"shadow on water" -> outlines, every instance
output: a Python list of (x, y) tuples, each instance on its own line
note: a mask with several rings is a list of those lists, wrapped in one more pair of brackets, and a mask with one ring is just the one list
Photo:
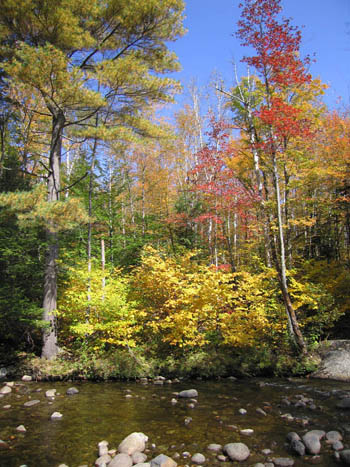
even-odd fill
[[(239, 464), (252, 466), (257, 462), (267, 462), (268, 457), (260, 452), (264, 449), (272, 449), (271, 457), (294, 457), (295, 466), (311, 465), (316, 461), (310, 456), (301, 459), (292, 455), (285, 444), (287, 432), (295, 431), (301, 435), (310, 429), (340, 430), (344, 437), (343, 443), (347, 448), (350, 437), (350, 427), (348, 415), (335, 407), (339, 399), (350, 387), (344, 383), (300, 380), (289, 381), (275, 380), (253, 380), (235, 381), (224, 380), (220, 381), (194, 381), (160, 385), (119, 382), (94, 383), (86, 382), (74, 385), (79, 389), (79, 395), (67, 396), (66, 391), (73, 383), (18, 383), (10, 394), (0, 399), (0, 438), (8, 444), (8, 448), (0, 449), (0, 465), (6, 467), (18, 467), (24, 463), (29, 467), (51, 467), (64, 463), (71, 467), (84, 464), (93, 465), (97, 455), (97, 443), (105, 438), (111, 448), (116, 448), (122, 439), (133, 431), (143, 431), (149, 438), (149, 459), (162, 452), (171, 456), (186, 451), (192, 453), (201, 452), (208, 458), (205, 465), (225, 467), (233, 463), (220, 462), (206, 449), (209, 443), (243, 442), (248, 445), (251, 455), (248, 460)], [(175, 405), (171, 404), (173, 392), (196, 387), (199, 394), (197, 403), (194, 408), (189, 408), (190, 400), (180, 399)], [(337, 465), (331, 447), (322, 442), (322, 452), (317, 464), (329, 467)], [(52, 402), (45, 397), (45, 390), (53, 388), (59, 393)], [(22, 406), (29, 398), (40, 400), (38, 404), (31, 407)], [(63, 413), (63, 419), (52, 421), (50, 417), (54, 411)], [(254, 433), (248, 436), (239, 432), (244, 429), (253, 429)], [(27, 431), (23, 433), (16, 432), (16, 427), (23, 424)], [(191, 462), (180, 457), (177, 465), (184, 465)], [(244, 416), (238, 412), (242, 407), (248, 412)], [(301, 396), (307, 404), (299, 404)], [(186, 418), (192, 419), (189, 423), (185, 423)]]

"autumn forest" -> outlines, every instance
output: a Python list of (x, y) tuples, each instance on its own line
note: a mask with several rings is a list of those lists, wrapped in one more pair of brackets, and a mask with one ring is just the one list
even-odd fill
[(232, 32), (240, 40), (246, 75), (240, 76), (233, 64), (231, 83), (225, 83), (217, 73), (210, 82), (204, 96), (194, 82), (186, 90), (190, 99), (170, 115), (175, 96), (185, 90), (173, 76), (180, 65), (169, 44), (183, 35), (183, 0), (89, 0), (3, 0), (0, 11), (0, 356), (5, 363), (24, 359), (32, 365), (52, 364), (50, 371), (68, 371), (92, 377), (127, 377), (160, 371), (209, 376), (232, 374), (302, 374), (312, 369), (310, 354), (322, 340), (347, 337), (350, 330), (350, 111), (329, 109), (322, 100), (326, 85), (312, 75), (312, 59), (299, 53), (303, 36), (292, 20), (284, 18), (280, 0), (242, 0), (239, 24), (232, 24)]

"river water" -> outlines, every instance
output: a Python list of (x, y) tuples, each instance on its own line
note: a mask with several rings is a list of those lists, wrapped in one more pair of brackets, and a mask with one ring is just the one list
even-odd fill
[[(331, 447), (322, 441), (321, 457), (306, 456), (301, 459), (289, 452), (285, 443), (287, 432), (295, 431), (301, 435), (311, 429), (338, 430), (343, 434), (345, 447), (350, 447), (350, 423), (349, 412), (339, 410), (335, 407), (342, 395), (350, 394), (350, 385), (343, 383), (313, 380), (255, 380), (185, 381), (171, 384), (157, 385), (151, 383), (144, 385), (134, 382), (74, 383), (80, 392), (73, 396), (66, 396), (66, 390), (74, 384), (61, 382), (49, 383), (17, 383), (12, 392), (0, 399), (0, 439), (6, 442), (8, 447), (0, 449), (0, 467), (18, 467), (24, 464), (30, 467), (53, 467), (63, 463), (71, 467), (76, 467), (83, 464), (92, 465), (98, 456), (97, 445), (100, 440), (108, 440), (110, 448), (116, 448), (122, 439), (133, 431), (144, 432), (149, 438), (149, 459), (161, 453), (173, 456), (179, 452), (178, 466), (191, 465), (190, 460), (182, 457), (182, 452), (203, 453), (207, 459), (205, 466), (232, 466), (233, 462), (220, 462), (206, 449), (209, 443), (244, 442), (252, 452), (250, 458), (239, 465), (251, 466), (258, 462), (265, 462), (274, 457), (289, 457), (295, 459), (295, 466), (316, 464), (329, 467), (337, 465)], [(172, 404), (173, 392), (196, 388), (199, 394), (194, 408), (189, 407), (190, 400), (180, 399), (177, 404)], [(60, 393), (50, 402), (45, 396), (45, 390), (54, 388)], [(31, 407), (23, 407), (24, 402), (33, 399), (41, 402)], [(56, 411), (64, 414), (60, 420), (51, 420), (51, 414)], [(294, 404), (302, 397), (307, 401), (305, 408)], [(248, 436), (239, 432), (244, 429), (253, 429), (254, 433)], [(15, 428), (21, 424), (25, 426), (26, 432), (21, 434)], [(260, 452), (264, 449), (271, 449), (273, 453), (267, 456)], [(248, 412), (244, 415), (238, 413), (241, 408)], [(263, 409), (266, 414), (258, 413), (255, 409)], [(291, 417), (281, 417), (289, 413)]]

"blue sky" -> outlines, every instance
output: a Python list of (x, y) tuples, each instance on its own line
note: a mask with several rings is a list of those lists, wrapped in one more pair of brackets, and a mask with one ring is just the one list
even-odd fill
[[(239, 74), (246, 75), (245, 65), (239, 63), (244, 54), (248, 54), (246, 48), (240, 46), (239, 40), (233, 36), (240, 16), (239, 0), (186, 0), (185, 26), (188, 30), (186, 35), (169, 47), (177, 53), (183, 70), (173, 76), (186, 85), (194, 78), (199, 86), (205, 86), (208, 82), (213, 71), (218, 71), (223, 77), (228, 88), (233, 84), (233, 61), (237, 62)], [(283, 16), (292, 19), (292, 24), (301, 28), (302, 32), (302, 55), (315, 55), (316, 63), (312, 64), (311, 72), (314, 77), (320, 77), (322, 81), (331, 87), (327, 90), (324, 99), (328, 106), (335, 108), (340, 106), (338, 98), (342, 98), (342, 105), (350, 105), (350, 0), (282, 0)], [(176, 101), (180, 102), (183, 98), (179, 97)]]

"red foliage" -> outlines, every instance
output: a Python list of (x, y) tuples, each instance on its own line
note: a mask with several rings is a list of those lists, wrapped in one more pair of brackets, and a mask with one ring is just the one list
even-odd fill
[(299, 57), (299, 51), (301, 39), (301, 33), (298, 28), (290, 25), (290, 19), (277, 20), (281, 11), (280, 0), (245, 0), (245, 3), (239, 5), (242, 10), (241, 19), (238, 23), (239, 28), (236, 34), (238, 38), (242, 40), (241, 46), (249, 46), (255, 49), (257, 55), (250, 57), (245, 57), (241, 60), (254, 67), (261, 74), (268, 77), (270, 84), (278, 88), (299, 84), (306, 83), (311, 81), (311, 75), (306, 72), (306, 67), (310, 62), (310, 58), (306, 57), (303, 61)]

